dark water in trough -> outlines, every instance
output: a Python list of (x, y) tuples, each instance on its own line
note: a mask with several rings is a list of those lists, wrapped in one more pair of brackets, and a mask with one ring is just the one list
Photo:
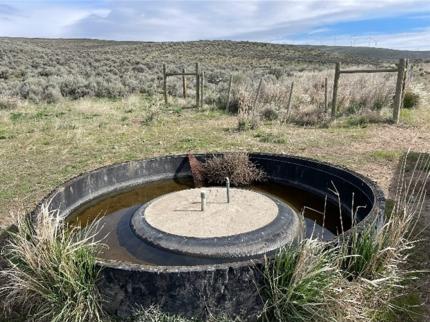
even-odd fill
[[(130, 221), (133, 214), (141, 205), (164, 194), (194, 187), (191, 177), (172, 180), (162, 180), (150, 183), (99, 200), (94, 201), (72, 215), (70, 221), (83, 227), (98, 218), (100, 222), (100, 229), (99, 236), (108, 247), (98, 256), (103, 259), (150, 265), (191, 265), (220, 263), (224, 262), (219, 260), (200, 258), (198, 259), (165, 251), (145, 243), (134, 234), (130, 227)], [(310, 237), (312, 233), (319, 238), (327, 240), (332, 238), (343, 229), (348, 229), (350, 225), (349, 218), (345, 216), (340, 220), (338, 206), (331, 203), (326, 203), (324, 199), (303, 190), (290, 186), (274, 183), (262, 183), (248, 187), (248, 189), (274, 196), (286, 203), (298, 213), (303, 213), (305, 218), (306, 232), (306, 237)]]

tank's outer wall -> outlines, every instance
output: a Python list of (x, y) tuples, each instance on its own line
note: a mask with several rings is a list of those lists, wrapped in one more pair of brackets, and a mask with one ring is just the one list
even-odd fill
[(145, 308), (155, 304), (160, 306), (163, 311), (203, 320), (211, 315), (216, 316), (223, 315), (231, 317), (241, 316), (244, 321), (256, 321), (263, 307), (263, 303), (257, 285), (263, 285), (263, 265), (259, 262), (253, 266), (249, 263), (245, 265), (222, 265), (215, 267), (190, 271), (146, 271), (128, 270), (115, 267), (105, 267), (102, 272), (102, 277), (99, 284), (104, 296), (109, 299), (107, 309), (112, 313), (122, 317), (129, 317), (136, 305)]
[[(261, 262), (257, 270), (250, 261), (227, 264), (181, 267), (165, 267), (134, 265), (118, 262), (100, 262), (101, 272), (100, 287), (101, 293), (107, 298), (106, 309), (123, 317), (130, 316), (137, 306), (147, 307), (152, 304), (158, 305), (164, 310), (175, 313), (205, 317), (208, 311), (213, 314), (221, 312), (229, 316), (241, 315), (251, 321), (255, 320), (256, 313), (262, 309), (263, 305), (256, 287), (262, 283)], [(340, 193), (342, 208), (351, 208), (353, 195), (355, 206), (367, 206), (359, 212), (359, 219), (363, 219), (357, 227), (373, 220), (384, 212), (384, 196), (380, 189), (368, 179), (346, 169), (312, 160), (284, 155), (254, 153), (250, 155), (252, 161), (265, 170), (270, 180), (286, 183), (336, 200), (335, 195), (328, 190), (335, 187)], [(40, 209), (40, 205), (50, 201), (50, 209), (58, 209), (62, 217), (66, 218), (77, 209), (97, 198), (103, 197), (147, 182), (190, 175), (188, 160), (186, 155), (161, 157), (147, 160), (134, 161), (108, 166), (86, 173), (67, 182), (47, 196), (31, 214), (36, 216)], [(195, 155), (201, 161), (213, 154)]]

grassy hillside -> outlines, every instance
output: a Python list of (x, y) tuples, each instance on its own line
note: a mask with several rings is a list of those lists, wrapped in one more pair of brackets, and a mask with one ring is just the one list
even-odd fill
[[(333, 62), (340, 61), (346, 65), (375, 64), (391, 64), (399, 57), (430, 59), (430, 52), (402, 52), (384, 49), (369, 48), (307, 46), (282, 45), (261, 43), (222, 41), (208, 41), (167, 43), (123, 42), (92, 40), (32, 39), (13, 38), (0, 38), (0, 96), (17, 97), (35, 102), (57, 102), (64, 97), (75, 99), (87, 96), (116, 98), (135, 93), (155, 94), (160, 88), (162, 62), (168, 64), (169, 70), (178, 70), (185, 68), (189, 71), (194, 69), (194, 63), (199, 62), (206, 74), (208, 86), (222, 85), (226, 86), (230, 73), (251, 73), (250, 78), (260, 78), (267, 75), (273, 75), (277, 78), (284, 76), (292, 76), (295, 72), (333, 69)], [(192, 79), (188, 87), (193, 88)]]
[(160, 58), (165, 58), (169, 61), (188, 62), (188, 59), (194, 58), (223, 66), (231, 60), (237, 59), (240, 66), (264, 65), (259, 60), (267, 61), (271, 65), (283, 65), (287, 62), (324, 63), (332, 63), (338, 61), (355, 64), (366, 63), (379, 63), (402, 58), (421, 60), (430, 59), (430, 51), (410, 51), (368, 47), (334, 46), (290, 45), (253, 42), (219, 41), (162, 42), (158, 43), (152, 42), (138, 42), (80, 39), (37, 39), (15, 38), (0, 38), (0, 48), (5, 49), (11, 49), (11, 45), (21, 49), (40, 50), (46, 50), (54, 52), (69, 51), (104, 52), (128, 54), (142, 54), (142, 59), (149, 61), (154, 60), (154, 54), (160, 54)]

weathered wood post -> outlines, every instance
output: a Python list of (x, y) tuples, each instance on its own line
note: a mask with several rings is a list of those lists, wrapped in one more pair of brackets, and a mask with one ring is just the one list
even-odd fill
[(201, 89), (200, 98), (201, 98), (200, 102), (200, 106), (203, 107), (204, 97), (204, 89), (205, 77), (205, 73), (203, 70), (201, 74), (201, 79), (200, 81), (201, 85)]
[(166, 70), (166, 66), (167, 65), (163, 64), (163, 86), (164, 100), (166, 105), (168, 104), (167, 93), (167, 79)]
[(200, 80), (199, 67), (199, 63), (196, 63), (195, 67), (196, 79), (196, 107), (199, 107), (200, 97)]
[(289, 117), (291, 108), (291, 104), (293, 93), (294, 85), (294, 81), (292, 81), (290, 89), (289, 96), (287, 104), (287, 117)]
[(326, 114), (328, 110), (328, 80), (326, 76), (324, 84), (324, 110)]
[(407, 58), (405, 61), (405, 70), (403, 79), (402, 90), (401, 107), (402, 109), (403, 107), (404, 99), (406, 90), (406, 86), (408, 81), (409, 65), (409, 61)]
[(256, 115), (256, 109), (258, 101), (260, 94), (263, 81), (263, 79), (261, 78), (258, 86), (255, 98), (253, 104), (252, 110), (251, 111), (252, 119), (253, 121)]
[(254, 100), (253, 107), (253, 115), (259, 98), (262, 85), (263, 79), (261, 78), (257, 89), (256, 96)]
[(396, 89), (393, 112), (393, 120), (395, 124), (399, 123), (400, 117), (400, 112), (402, 104), (402, 91), (404, 79), (406, 60), (402, 58), (402, 59), (399, 60), (398, 69), (396, 88)]
[(334, 82), (333, 91), (332, 104), (331, 117), (334, 118), (336, 117), (337, 107), (337, 97), (338, 87), (340, 75), (340, 62), (336, 63), (335, 70)]
[(231, 96), (232, 82), (232, 75), (230, 75), (229, 81), (228, 92), (226, 106), (226, 110), (227, 114), (229, 112), (229, 108)]
[(186, 99), (186, 83), (185, 72), (185, 68), (183, 68), (182, 71), (183, 75), (182, 76), (182, 80), (183, 94), (183, 98)]

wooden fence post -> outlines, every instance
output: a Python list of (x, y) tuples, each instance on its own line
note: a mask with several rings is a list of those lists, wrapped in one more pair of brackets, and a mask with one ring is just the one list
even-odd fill
[(399, 123), (401, 106), (402, 106), (402, 90), (403, 86), (405, 69), (406, 61), (405, 59), (399, 59), (396, 89), (393, 112), (393, 120), (395, 124)]
[(167, 81), (166, 70), (166, 66), (167, 65), (163, 64), (163, 84), (164, 100), (166, 105), (168, 104), (167, 95)]
[(253, 105), (253, 113), (255, 109), (257, 104), (261, 89), (262, 85), (263, 79), (261, 78), (258, 86), (256, 95)]
[(226, 110), (227, 114), (229, 112), (229, 108), (231, 96), (232, 82), (232, 75), (230, 75), (229, 82), (228, 93), (227, 97)]
[(199, 68), (199, 63), (197, 63), (195, 64), (196, 82), (196, 107), (199, 107), (200, 97), (200, 85)]
[[(186, 99), (186, 82), (185, 75), (182, 75), (182, 80), (183, 94), (183, 98)], [(185, 74), (185, 68), (182, 69), (183, 74)]]
[(290, 89), (289, 96), (287, 104), (287, 117), (289, 117), (290, 113), (292, 97), (293, 95), (294, 81), (292, 81)]
[(337, 107), (337, 97), (338, 87), (340, 75), (340, 62), (336, 63), (335, 70), (334, 82), (333, 91), (332, 104), (331, 117), (334, 118), (336, 117)]
[(204, 97), (204, 87), (205, 77), (205, 73), (206, 72), (202, 71), (201, 76), (201, 81), (200, 79), (201, 87), (201, 91), (200, 96), (201, 100), (200, 102), (200, 106), (203, 107)]
[(326, 76), (324, 84), (324, 110), (326, 114), (328, 111), (328, 80)]
[(402, 90), (401, 107), (402, 109), (403, 107), (404, 99), (406, 90), (406, 86), (408, 81), (409, 63), (409, 61), (407, 58), (405, 61), (405, 70), (403, 79)]

